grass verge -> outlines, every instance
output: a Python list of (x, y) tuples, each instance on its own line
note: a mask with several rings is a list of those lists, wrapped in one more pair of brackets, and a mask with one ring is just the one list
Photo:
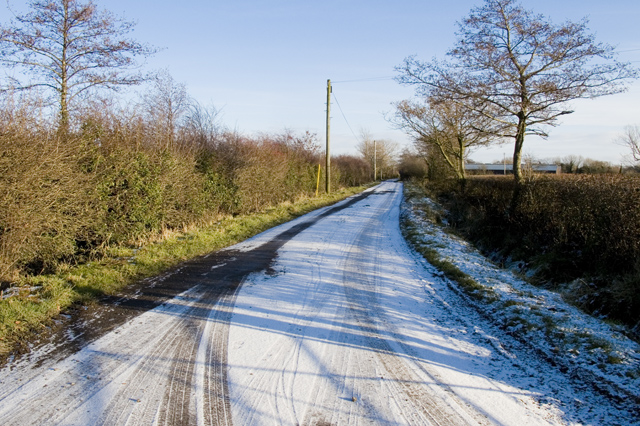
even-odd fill
[(497, 296), (492, 290), (485, 287), (475, 281), (467, 274), (462, 271), (452, 263), (444, 259), (442, 259), (437, 250), (414, 243), (418, 251), (428, 262), (439, 270), (449, 279), (457, 283), (464, 292), (473, 298), (483, 301), (490, 302), (497, 300)]
[(166, 232), (154, 242), (150, 240), (135, 247), (108, 247), (106, 256), (98, 261), (74, 266), (62, 266), (56, 274), (25, 277), (12, 288), (13, 295), (0, 301), (0, 356), (5, 356), (15, 348), (18, 342), (23, 341), (47, 326), (53, 318), (73, 305), (85, 305), (95, 302), (100, 296), (113, 294), (127, 285), (138, 280), (156, 275), (186, 260), (232, 245), (319, 208), (329, 205), (362, 191), (366, 187), (353, 187), (316, 198), (303, 199), (295, 203), (284, 203), (260, 213), (224, 217), (214, 223), (179, 232)]
[[(447, 278), (452, 281), (457, 283), (463, 291), (471, 297), (478, 300), (486, 302), (493, 302), (499, 299), (497, 295), (490, 289), (478, 283), (472, 278), (461, 270), (451, 262), (443, 258), (434, 245), (426, 242), (423, 237), (424, 230), (419, 225), (412, 223), (406, 217), (401, 222), (401, 227), (404, 237), (413, 247), (418, 252), (432, 265), (436, 268)], [(405, 191), (405, 198), (413, 200), (419, 210), (421, 215), (435, 224), (442, 225), (442, 221), (443, 213), (434, 209), (433, 206), (425, 205), (419, 205), (421, 199), (424, 200), (425, 192), (423, 188), (419, 188), (415, 183), (409, 183), (404, 185)], [(447, 231), (447, 227), (442, 227), (443, 230)]]
[[(405, 195), (406, 207), (403, 213), (401, 225), (406, 239), (413, 247), (420, 254), (457, 288), (469, 296), (473, 307), (507, 334), (528, 345), (540, 355), (565, 368), (598, 375), (606, 385), (616, 389), (638, 389), (637, 384), (630, 382), (638, 379), (638, 369), (637, 345), (623, 337), (620, 326), (613, 324), (610, 329), (595, 320), (576, 314), (575, 310), (558, 302), (551, 291), (533, 292), (534, 287), (528, 288), (521, 277), (520, 284), (506, 277), (501, 286), (482, 285), (485, 277), (498, 278), (491, 274), (484, 276), (479, 274), (477, 280), (460, 269), (457, 258), (453, 258), (450, 250), (442, 252), (447, 246), (445, 234), (454, 235), (439, 217), (446, 220), (447, 212), (438, 204), (430, 201), (426, 190), (410, 182), (405, 184)], [(616, 377), (624, 377), (630, 379), (621, 384)], [(432, 237), (442, 232), (439, 238)]]

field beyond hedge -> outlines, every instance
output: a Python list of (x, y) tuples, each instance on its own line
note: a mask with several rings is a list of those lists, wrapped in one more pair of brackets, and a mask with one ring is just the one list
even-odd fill
[(630, 326), (636, 336), (640, 336), (640, 178), (634, 175), (569, 175), (549, 176), (539, 175), (527, 181), (522, 189), (520, 200), (515, 208), (511, 208), (511, 200), (515, 185), (511, 177), (474, 177), (469, 179), (463, 190), (453, 183), (428, 183), (427, 188), (447, 207), (449, 223), (495, 259), (502, 262), (519, 262), (532, 276), (534, 282), (560, 291), (567, 298), (587, 311)]

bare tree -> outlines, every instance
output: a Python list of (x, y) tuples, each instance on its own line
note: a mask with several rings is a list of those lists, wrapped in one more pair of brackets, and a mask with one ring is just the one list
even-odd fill
[(185, 122), (181, 129), (181, 142), (192, 148), (200, 150), (213, 150), (224, 131), (224, 127), (220, 122), (221, 111), (213, 105), (204, 106), (194, 100), (192, 100), (186, 113)]
[(609, 162), (601, 160), (597, 160), (589, 158), (585, 158), (579, 170), (580, 173), (589, 174), (606, 174), (615, 173), (617, 169), (614, 165)]
[(396, 142), (384, 139), (376, 140), (364, 129), (361, 133), (361, 140), (356, 147), (363, 157), (371, 167), (371, 172), (375, 173), (374, 180), (379, 177), (382, 179), (384, 175), (390, 176), (396, 164), (398, 146)]
[(187, 113), (192, 103), (191, 99), (187, 92), (186, 87), (183, 83), (176, 82), (167, 70), (158, 71), (152, 81), (152, 86), (149, 92), (143, 95), (144, 107), (151, 125), (154, 130), (153, 136), (155, 140), (155, 144), (167, 148), (175, 146), (175, 140), (179, 122)]
[(155, 50), (125, 37), (132, 31), (134, 24), (117, 18), (108, 11), (100, 11), (91, 0), (85, 3), (75, 0), (34, 0), (29, 3), (30, 13), (17, 17), (7, 26), (0, 26), (0, 64), (16, 69), (21, 77), (10, 76), (8, 88), (17, 89), (44, 88), (55, 93), (58, 105), (60, 129), (66, 130), (69, 125), (69, 112), (74, 101), (82, 94), (94, 88), (116, 89), (120, 86), (137, 84), (145, 78), (136, 70), (135, 56), (150, 56)]
[(623, 134), (617, 139), (618, 143), (629, 148), (632, 157), (636, 162), (640, 162), (640, 126), (636, 125), (634, 126), (630, 125), (625, 127)]
[(524, 181), (521, 171), (522, 151), (526, 135), (548, 136), (543, 127), (556, 125), (558, 117), (573, 112), (566, 109), (567, 101), (580, 98), (593, 98), (625, 91), (627, 80), (637, 77), (638, 72), (627, 63), (619, 63), (613, 59), (615, 47), (596, 42), (594, 36), (588, 33), (586, 18), (577, 23), (567, 22), (556, 26), (547, 18), (524, 9), (514, 0), (485, 0), (483, 6), (472, 10), (469, 16), (459, 24), (458, 39), (454, 48), (448, 52), (449, 62), (432, 61), (427, 64), (409, 56), (397, 69), (400, 73), (397, 79), (402, 84), (416, 85), (419, 95), (436, 95), (472, 105), (477, 112), (503, 125), (497, 136), (511, 138), (515, 141), (513, 159), (515, 180), (519, 185)]
[(577, 173), (583, 165), (585, 160), (582, 156), (576, 155), (569, 155), (560, 159), (560, 161), (563, 173), (573, 173), (573, 174)]
[(446, 99), (440, 100), (431, 98), (427, 104), (406, 100), (396, 103), (396, 112), (393, 122), (400, 128), (414, 137), (414, 143), (417, 150), (426, 158), (427, 154), (438, 153), (454, 173), (458, 180), (464, 181), (466, 177), (465, 170), (465, 161), (470, 149), (479, 146), (484, 146), (496, 141), (491, 132), (493, 123), (484, 116), (477, 114), (463, 103)]

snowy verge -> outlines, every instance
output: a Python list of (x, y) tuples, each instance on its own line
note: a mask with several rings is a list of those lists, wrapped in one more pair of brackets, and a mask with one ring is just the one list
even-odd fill
[(640, 404), (640, 345), (623, 334), (619, 329), (587, 314), (565, 302), (559, 294), (533, 286), (517, 276), (514, 272), (500, 268), (491, 262), (469, 243), (446, 231), (446, 222), (442, 225), (437, 223), (436, 218), (445, 216), (442, 207), (429, 198), (406, 185), (401, 217), (403, 233), (417, 251), (435, 250), (439, 259), (449, 263), (473, 280), (480, 290), (478, 293), (491, 296), (480, 297), (449, 279), (450, 287), (464, 296), (482, 314), (493, 321), (506, 333), (514, 337), (571, 375), (591, 384), (599, 390), (621, 400), (632, 399), (636, 404)]

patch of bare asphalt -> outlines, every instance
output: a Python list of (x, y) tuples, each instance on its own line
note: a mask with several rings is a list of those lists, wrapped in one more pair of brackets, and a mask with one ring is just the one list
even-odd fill
[[(166, 302), (181, 293), (197, 285), (207, 286), (207, 292), (216, 299), (235, 291), (246, 276), (251, 273), (269, 269), (277, 254), (277, 250), (289, 240), (321, 219), (346, 208), (376, 193), (368, 190), (345, 201), (308, 220), (302, 222), (282, 232), (266, 243), (249, 251), (225, 249), (185, 262), (159, 276), (142, 280), (128, 286), (117, 294), (103, 297), (90, 306), (75, 306), (59, 315), (50, 327), (30, 340), (25, 342), (7, 359), (0, 361), (0, 366), (4, 365), (9, 358), (15, 361), (48, 344), (54, 349), (47, 351), (46, 360), (62, 359), (74, 353), (133, 318)], [(35, 366), (41, 364), (45, 359), (34, 359)]]

